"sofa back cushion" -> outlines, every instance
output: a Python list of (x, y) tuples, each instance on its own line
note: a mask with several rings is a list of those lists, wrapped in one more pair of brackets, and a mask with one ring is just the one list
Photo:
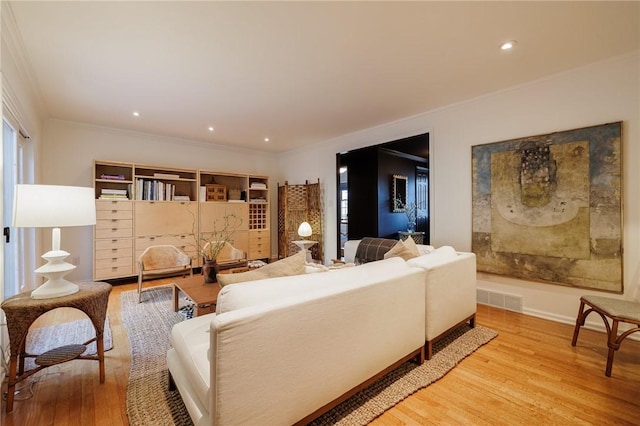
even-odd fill
[(300, 251), (297, 253), (288, 257), (266, 265), (256, 270), (232, 274), (218, 274), (217, 279), (220, 285), (224, 287), (225, 285), (249, 281), (261, 280), (269, 278), (304, 274), (306, 271), (305, 267), (306, 259), (306, 251)]
[(234, 310), (264, 304), (268, 305), (289, 298), (308, 299), (332, 292), (337, 288), (342, 288), (366, 282), (375, 282), (393, 278), (413, 269), (408, 266), (405, 261), (399, 258), (392, 258), (378, 262), (374, 262), (359, 266), (334, 270), (324, 273), (307, 274), (266, 279), (262, 280), (236, 284), (223, 287), (218, 296), (215, 313), (220, 314)]
[(427, 268), (433, 267), (450, 261), (457, 258), (458, 254), (454, 248), (450, 246), (442, 246), (427, 254), (416, 257), (407, 261), (408, 265), (416, 267)]

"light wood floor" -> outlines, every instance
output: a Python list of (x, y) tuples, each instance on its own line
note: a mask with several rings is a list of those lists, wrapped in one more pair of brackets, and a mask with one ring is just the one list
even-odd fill
[[(603, 375), (607, 355), (605, 334), (582, 329), (577, 347), (570, 346), (574, 326), (561, 324), (490, 307), (478, 305), (477, 323), (499, 331), (499, 336), (469, 357), (441, 380), (411, 396), (376, 420), (373, 425), (570, 425), (576, 424), (611, 425), (640, 425), (640, 342), (626, 340), (616, 355), (611, 379)], [(109, 317), (114, 340), (114, 349), (106, 353), (106, 382), (99, 384), (97, 362), (78, 360), (44, 370), (32, 376), (37, 382), (30, 387), (34, 395), (23, 401), (15, 401), (13, 413), (6, 414), (3, 400), (0, 425), (127, 425), (125, 398), (130, 359), (128, 338), (121, 322), (120, 307), (120, 292), (135, 289), (135, 284), (114, 286), (109, 303)], [(59, 309), (43, 316), (35, 325), (42, 326), (81, 318), (82, 314), (70, 309)], [(17, 398), (30, 394), (27, 386)], [(161, 280), (154, 283), (167, 283)]]

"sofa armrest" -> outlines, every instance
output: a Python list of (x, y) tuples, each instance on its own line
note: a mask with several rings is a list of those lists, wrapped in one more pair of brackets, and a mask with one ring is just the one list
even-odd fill
[[(420, 267), (426, 270), (425, 287), (425, 340), (429, 341), (437, 337), (457, 324), (475, 314), (477, 301), (476, 288), (476, 257), (475, 253), (458, 252), (456, 257), (447, 259), (440, 259), (436, 262), (421, 262), (420, 258), (411, 259), (407, 264)], [(427, 259), (429, 255), (425, 255), (423, 259)]]

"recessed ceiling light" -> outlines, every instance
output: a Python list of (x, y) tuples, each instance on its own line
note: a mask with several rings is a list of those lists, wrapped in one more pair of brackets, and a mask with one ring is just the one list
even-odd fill
[(214, 127), (210, 126), (209, 128), (208, 126), (208, 130), (211, 132), (212, 132), (214, 131)]
[(135, 111), (131, 114), (136, 117), (140, 116), (140, 113), (137, 111)]
[(265, 137), (264, 140), (264, 142), (268, 142), (271, 140), (267, 137)]
[(517, 41), (515, 40), (510, 40), (501, 44), (500, 47), (501, 50), (509, 50), (513, 48), (517, 43)]

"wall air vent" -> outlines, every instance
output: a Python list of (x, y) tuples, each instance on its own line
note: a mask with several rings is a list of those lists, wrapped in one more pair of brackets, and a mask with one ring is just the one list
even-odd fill
[(523, 312), (523, 297), (521, 296), (504, 293), (482, 289), (477, 289), (477, 302), (481, 304), (497, 307), (504, 309), (521, 313)]

